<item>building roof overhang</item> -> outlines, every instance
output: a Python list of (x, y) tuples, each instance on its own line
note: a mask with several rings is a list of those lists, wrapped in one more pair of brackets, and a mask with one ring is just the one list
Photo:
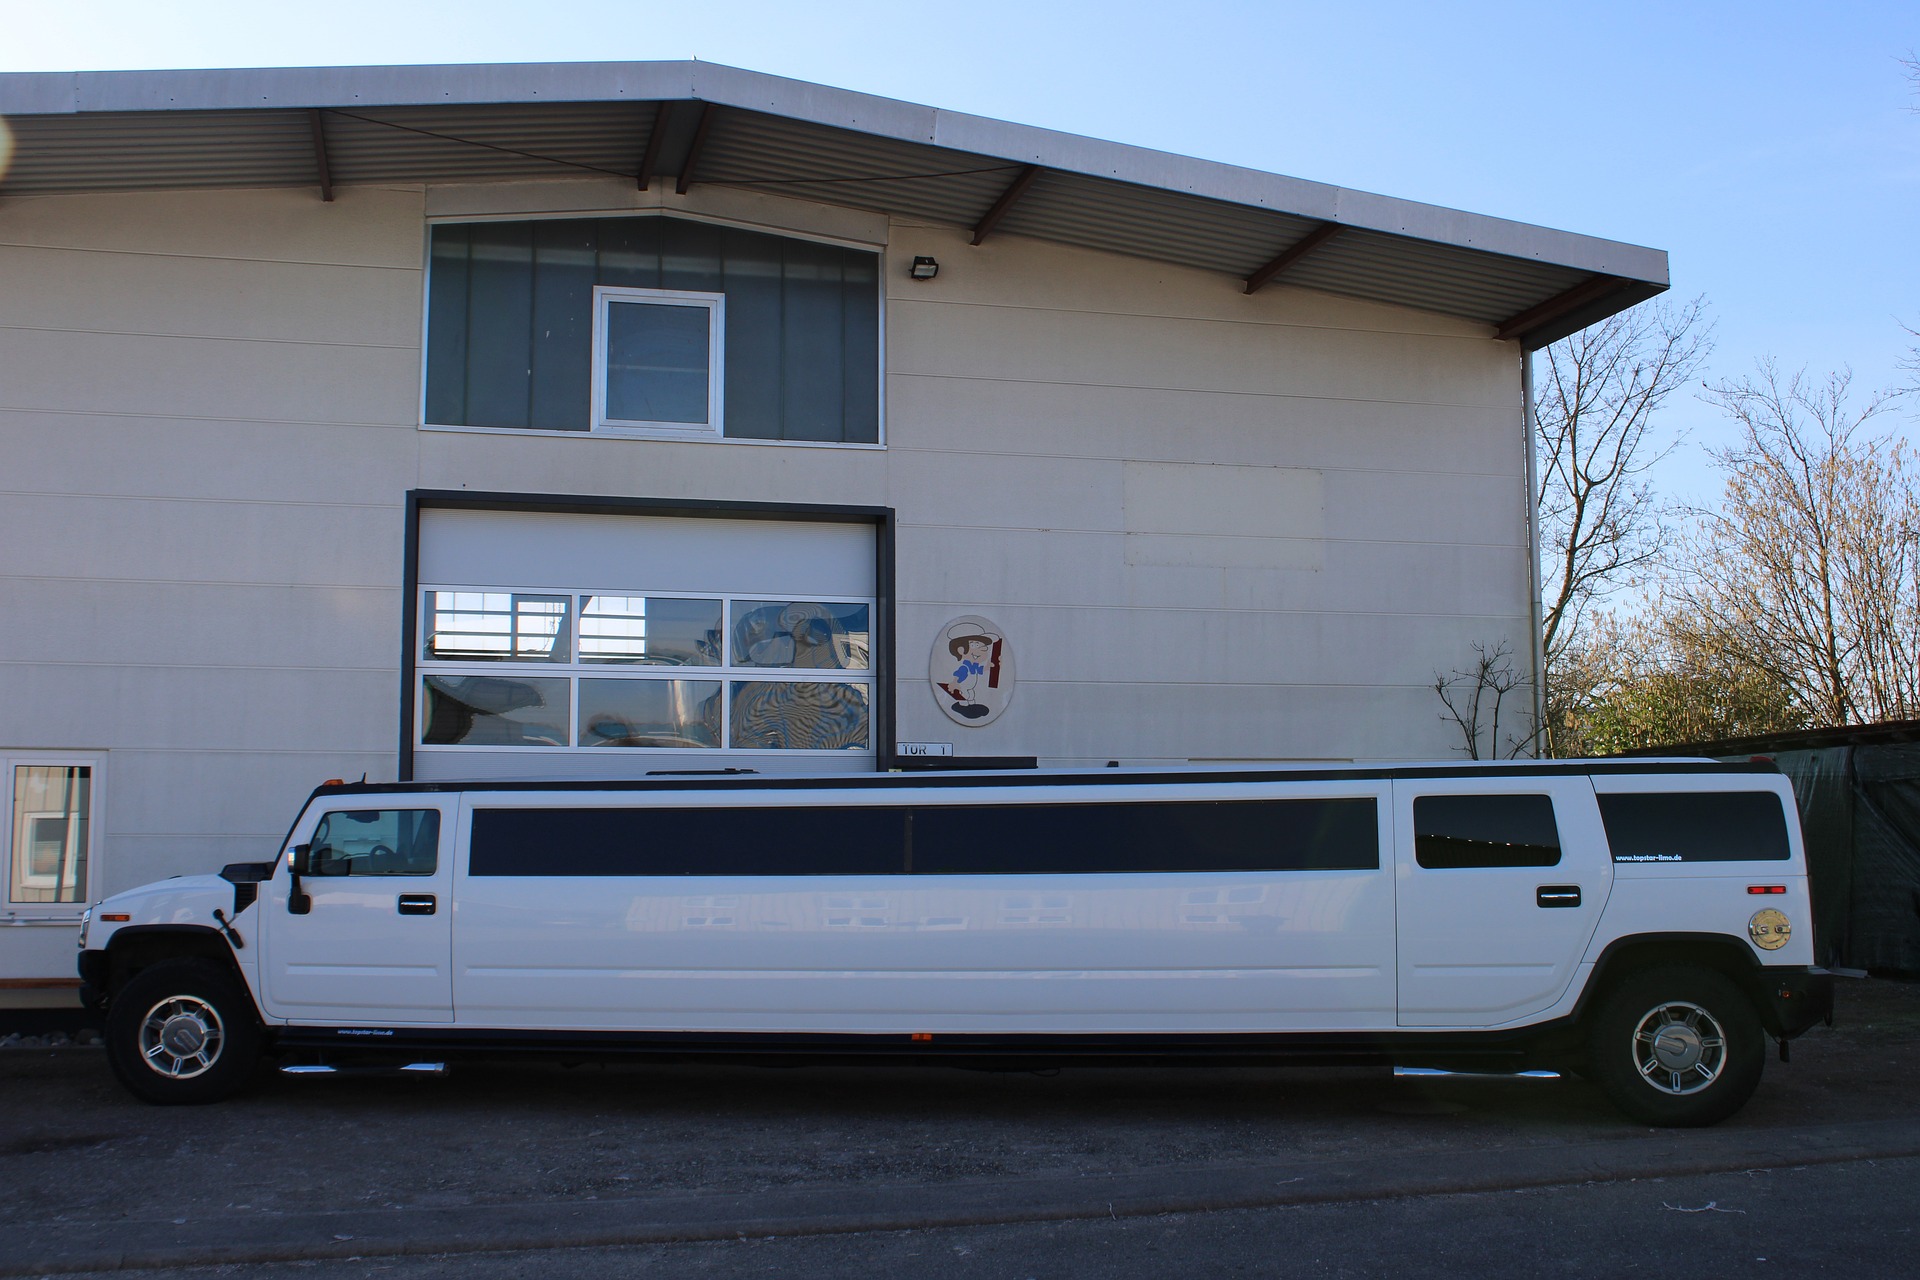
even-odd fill
[(1659, 250), (695, 61), (0, 74), (0, 106), (18, 145), (0, 197), (157, 189), (311, 186), (325, 200), (341, 185), (382, 182), (464, 183), (593, 175), (631, 180), (731, 186), (951, 225), (982, 241), (995, 234), (1021, 235), (1219, 272), (1241, 280), (1248, 294), (1276, 282), (1468, 319), (1533, 350), (1667, 289), (1667, 255)]

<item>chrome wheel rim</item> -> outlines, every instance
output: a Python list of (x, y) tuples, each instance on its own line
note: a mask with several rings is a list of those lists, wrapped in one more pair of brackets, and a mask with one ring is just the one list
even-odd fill
[(195, 996), (180, 995), (166, 998), (154, 1004), (142, 1020), (139, 1032), (139, 1051), (146, 1065), (164, 1078), (180, 1080), (198, 1077), (215, 1066), (224, 1045), (224, 1025), (217, 1011), (207, 1002)]
[(1631, 1046), (1635, 1070), (1649, 1086), (1668, 1096), (1687, 1096), (1709, 1088), (1720, 1075), (1726, 1063), (1726, 1038), (1723, 1028), (1705, 1008), (1689, 1002), (1673, 1001), (1656, 1006), (1645, 1014), (1634, 1030)]

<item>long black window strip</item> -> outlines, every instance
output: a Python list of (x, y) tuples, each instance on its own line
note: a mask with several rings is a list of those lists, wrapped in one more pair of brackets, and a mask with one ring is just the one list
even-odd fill
[(1046, 805), (824, 807), (476, 809), (473, 818), (469, 871), (473, 876), (709, 876), (930, 875), (1371, 870), (1380, 866), (1377, 806), (1372, 798), (1219, 802)]
[(1615, 862), (1678, 862), (1783, 861), (1791, 857), (1783, 806), (1773, 792), (1668, 792), (1600, 794), (1598, 801), (1612, 856)]

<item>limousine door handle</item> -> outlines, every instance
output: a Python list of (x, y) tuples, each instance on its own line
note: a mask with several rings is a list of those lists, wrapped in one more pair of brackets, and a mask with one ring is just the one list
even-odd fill
[(403, 894), (398, 896), (398, 913), (408, 915), (433, 915), (436, 910), (436, 897), (430, 894)]
[(1544, 885), (1537, 888), (1537, 905), (1542, 908), (1570, 908), (1580, 906), (1582, 898), (1580, 885)]

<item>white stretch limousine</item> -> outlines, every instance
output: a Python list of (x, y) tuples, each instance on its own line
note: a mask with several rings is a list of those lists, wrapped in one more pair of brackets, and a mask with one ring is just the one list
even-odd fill
[(1290, 769), (906, 774), (827, 778), (664, 776), (629, 782), (327, 784), (312, 793), (276, 860), (136, 888), (95, 905), (82, 932), (80, 969), (89, 1002), (105, 1006), (109, 1061), (127, 1088), (153, 1103), (214, 1101), (245, 1083), (264, 1052), (318, 1066), (531, 1049), (659, 1054), (943, 1057), (946, 1061), (1361, 1061), (1478, 1070), (1573, 1069), (1587, 1074), (1633, 1117), (1668, 1125), (1709, 1124), (1737, 1111), (1758, 1085), (1769, 1036), (1785, 1043), (1831, 1013), (1831, 976), (1813, 967), (1808, 880), (1789, 783), (1767, 765), (1622, 761)]

